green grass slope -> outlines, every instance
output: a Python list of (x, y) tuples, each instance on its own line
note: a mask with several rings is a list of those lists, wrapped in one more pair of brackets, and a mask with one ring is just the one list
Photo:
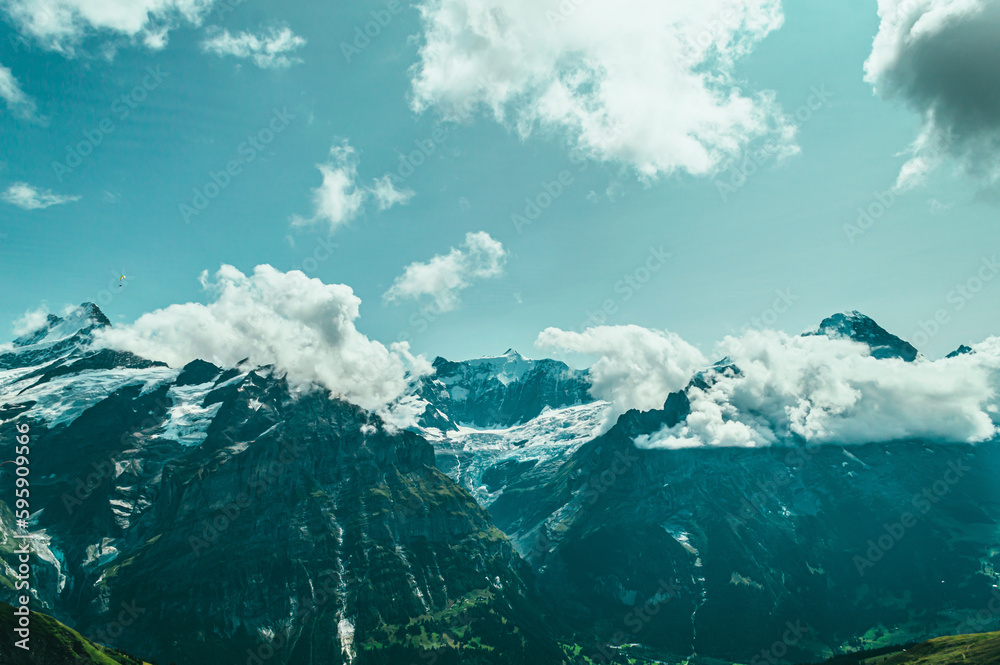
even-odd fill
[(13, 607), (0, 601), (0, 662), (4, 665), (147, 665), (144, 661), (92, 643), (75, 631), (46, 615), (31, 612), (29, 652), (15, 646), (15, 642), (21, 638), (13, 632), (18, 623)]
[(938, 638), (910, 648), (907, 652), (895, 655), (881, 665), (949, 665), (953, 664), (970, 665), (995, 665), (1000, 663), (1000, 632), (992, 633)]

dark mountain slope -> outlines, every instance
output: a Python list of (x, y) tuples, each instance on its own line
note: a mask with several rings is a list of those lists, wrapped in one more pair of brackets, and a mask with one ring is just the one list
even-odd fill
[[(425, 662), (552, 664), (563, 660), (544, 619), (543, 600), (535, 594), (531, 572), (471, 496), (435, 468), (433, 448), (419, 435), (387, 426), (379, 417), (321, 391), (298, 395), (270, 368), (224, 370), (200, 361), (176, 371), (123, 354), (87, 350), (87, 339), (102, 320), (96, 315), (51, 325), (12, 352), (8, 373), (0, 373), (0, 388), (11, 397), (0, 414), (3, 427), (30, 425), (32, 532), (37, 544), (32, 601), (94, 639), (180, 665), (206, 665), (252, 658), (282, 664)], [(12, 543), (13, 483), (0, 485), (0, 543)], [(0, 599), (12, 600), (12, 548), (0, 545)], [(114, 624), (124, 606), (137, 614), (124, 630)], [(13, 457), (13, 439), (0, 441), (0, 458)]]
[[(560, 602), (560, 612), (582, 633), (596, 639), (638, 641), (679, 657), (693, 653), (744, 661), (782, 641), (790, 625), (808, 630), (780, 648), (787, 661), (807, 661), (849, 644), (897, 643), (955, 629), (991, 601), (1000, 561), (995, 537), (1000, 524), (1000, 445), (945, 445), (919, 441), (849, 447), (793, 445), (759, 449), (642, 450), (635, 447), (633, 438), (682, 421), (688, 411), (684, 394), (676, 394), (661, 411), (625, 414), (610, 432), (586, 444), (554, 473), (550, 468), (529, 470), (489, 507), (494, 519), (537, 573), (542, 591)], [(648, 603), (658, 611), (645, 622), (626, 624)]]

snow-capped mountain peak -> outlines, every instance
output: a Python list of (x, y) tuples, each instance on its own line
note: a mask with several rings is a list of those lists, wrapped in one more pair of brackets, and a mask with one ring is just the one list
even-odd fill
[[(30, 424), (33, 515), (14, 530), (14, 482), (2, 482), (0, 509), (0, 582), (10, 592), (17, 559), (9, 545), (27, 529), (34, 542), (31, 605), (58, 614), (72, 613), (82, 634), (104, 631), (120, 597), (135, 598), (170, 615), (164, 621), (140, 610), (126, 639), (163, 642), (151, 648), (162, 662), (181, 661), (176, 640), (192, 587), (200, 594), (193, 604), (207, 611), (196, 619), (221, 648), (244, 638), (247, 615), (262, 633), (287, 635), (290, 642), (314, 643), (313, 621), (341, 627), (330, 642), (317, 643), (317, 651), (348, 656), (331, 662), (350, 663), (357, 652), (342, 636), (353, 632), (388, 643), (384, 626), (409, 626), (413, 616), (428, 616), (423, 634), (444, 634), (455, 598), (475, 598), (476, 626), (484, 626), (481, 639), (527, 632), (540, 621), (535, 614), (510, 608), (533, 606), (524, 566), (482, 509), (434, 468), (434, 450), (425, 439), (386, 424), (378, 415), (327, 393), (294, 390), (274, 367), (222, 367), (197, 359), (178, 369), (116, 349), (92, 349), (93, 330), (111, 325), (96, 307), (84, 306), (62, 317), (40, 317), (38, 330), (0, 353), (0, 423)], [(298, 553), (287, 575), (274, 573), (272, 548), (254, 545), (274, 539)], [(251, 497), (223, 529), (208, 526), (237, 495)], [(260, 588), (284, 602), (247, 612)], [(566, 444), (555, 433), (536, 446), (538, 459)], [(15, 458), (15, 436), (6, 436), (0, 460)], [(525, 643), (528, 652), (557, 647), (547, 638)], [(372, 570), (387, 583), (374, 593), (366, 591)], [(425, 650), (419, 649), (384, 662), (415, 662)], [(557, 428), (560, 422), (536, 424), (531, 432)], [(63, 594), (75, 588), (84, 595), (79, 603)], [(11, 593), (0, 593), (0, 604), (12, 600)], [(383, 548), (396, 556), (379, 558)]]
[(14, 340), (14, 347), (24, 347), (45, 344), (53, 344), (78, 334), (110, 326), (110, 321), (94, 303), (85, 302), (75, 309), (67, 313), (64, 317), (48, 314), (46, 324)]
[(62, 359), (79, 358), (92, 341), (94, 331), (112, 326), (111, 322), (95, 304), (87, 302), (61, 316), (49, 314), (44, 324), (34, 330), (19, 337), (12, 344), (0, 349), (0, 370), (6, 370), (36, 366)]
[(438, 357), (433, 364), (436, 373), (421, 380), (418, 395), (428, 403), (421, 426), (453, 431), (459, 424), (477, 427), (506, 427), (527, 422), (539, 415), (544, 408), (558, 408), (595, 401), (589, 394), (590, 381), (588, 372), (575, 370), (561, 362), (549, 359), (535, 360), (526, 358), (511, 348), (502, 355), (454, 362)]
[(499, 356), (485, 357), (467, 361), (468, 365), (486, 372), (505, 386), (515, 382), (521, 381), (524, 376), (536, 366), (536, 361), (524, 357), (512, 349)]

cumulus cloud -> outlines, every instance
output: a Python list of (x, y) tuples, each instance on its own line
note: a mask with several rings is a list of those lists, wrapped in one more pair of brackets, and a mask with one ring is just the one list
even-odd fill
[(345, 140), (331, 148), (329, 161), (316, 165), (323, 177), (321, 185), (313, 191), (313, 215), (308, 218), (294, 216), (291, 223), (296, 226), (305, 226), (325, 222), (332, 232), (356, 218), (363, 211), (366, 200), (374, 198), (379, 210), (386, 210), (394, 206), (407, 204), (415, 194), (409, 190), (398, 190), (389, 176), (375, 179), (371, 187), (359, 186), (357, 182), (359, 161), (355, 149)]
[(283, 273), (268, 265), (259, 265), (249, 277), (230, 265), (223, 265), (212, 279), (204, 272), (201, 283), (215, 298), (208, 305), (193, 303), (174, 305), (142, 316), (132, 325), (101, 330), (95, 345), (130, 351), (146, 358), (161, 360), (176, 368), (198, 358), (231, 367), (246, 357), (255, 365), (272, 364), (285, 373), (290, 384), (299, 389), (318, 384), (336, 395), (368, 409), (375, 410), (398, 423), (414, 416), (419, 406), (404, 398), (410, 378), (431, 372), (431, 366), (421, 357), (412, 356), (406, 343), (397, 343), (388, 348), (360, 333), (355, 326), (361, 302), (347, 285), (327, 285), (298, 271)]
[(52, 206), (64, 204), (80, 200), (81, 196), (64, 196), (55, 194), (48, 190), (38, 189), (22, 181), (11, 185), (0, 197), (3, 201), (26, 210), (44, 209)]
[(293, 218), (293, 224), (300, 226), (324, 221), (329, 224), (331, 232), (357, 216), (362, 209), (365, 193), (356, 186), (358, 162), (356, 152), (345, 140), (341, 144), (332, 146), (330, 153), (330, 161), (316, 165), (323, 177), (322, 184), (313, 191), (314, 215), (308, 219), (297, 217)]
[(180, 23), (198, 24), (214, 4), (214, 0), (135, 0), (110, 2), (106, 0), (5, 0), (0, 6), (22, 33), (35, 38), (43, 47), (69, 54), (85, 37), (94, 32), (102, 32), (143, 41), (150, 48), (162, 48), (166, 43), (167, 32)]
[(997, 435), (997, 387), (1000, 383), (1000, 339), (994, 338), (976, 347), (973, 354), (935, 361), (922, 358), (910, 363), (897, 359), (874, 359), (868, 346), (848, 339), (833, 339), (823, 336), (791, 336), (775, 331), (750, 331), (740, 337), (729, 337), (719, 344), (718, 353), (729, 357), (740, 371), (710, 373), (708, 382), (693, 384), (688, 391), (692, 412), (685, 422), (636, 441), (640, 447), (761, 446), (799, 442), (846, 445), (919, 438), (948, 442), (981, 442)]
[(20, 337), (39, 330), (48, 324), (48, 318), (51, 313), (47, 306), (43, 305), (37, 308), (30, 309), (14, 322), (12, 326), (12, 331), (15, 337)]
[(588, 157), (630, 165), (646, 178), (682, 171), (697, 175), (713, 174), (738, 157), (751, 141), (764, 137), (779, 155), (793, 152), (794, 127), (778, 106), (772, 93), (745, 91), (734, 74), (736, 63), (784, 21), (780, 0), (592, 0), (582, 1), (532, 0), (424, 0), (419, 4), (425, 37), (412, 76), (414, 110), (437, 108), (447, 119), (464, 120), (480, 109), (527, 137), (536, 127), (565, 134), (571, 147)]
[(0, 95), (11, 114), (24, 119), (34, 119), (36, 115), (36, 102), (23, 91), (10, 69), (0, 64)]
[(508, 254), (502, 244), (485, 232), (467, 233), (463, 246), (451, 249), (449, 253), (435, 256), (427, 262), (415, 262), (407, 266), (383, 297), (386, 302), (393, 302), (405, 299), (431, 298), (438, 312), (451, 311), (459, 304), (461, 292), (471, 286), (474, 281), (498, 277), (503, 274)]
[(901, 170), (897, 186), (907, 188), (917, 185), (947, 157), (957, 160), (968, 172), (988, 182), (1000, 182), (1000, 8), (1000, 4), (992, 0), (879, 0), (880, 27), (865, 67), (866, 79), (883, 98), (901, 100), (923, 116), (923, 128), (908, 151), (909, 159)]
[(694, 373), (706, 365), (706, 359), (699, 350), (674, 333), (649, 329), (633, 325), (621, 326), (602, 326), (588, 329), (582, 333), (569, 332), (554, 328), (544, 330), (536, 340), (536, 346), (553, 351), (580, 353), (600, 357), (590, 370), (592, 382), (591, 393), (596, 398), (608, 401), (614, 406), (605, 424), (613, 424), (615, 418), (630, 409), (650, 410), (662, 408), (669, 394), (682, 389), (687, 385)]
[(750, 447), (803, 444), (846, 445), (918, 439), (950, 443), (974, 443), (997, 438), (1000, 421), (1000, 338), (992, 338), (974, 347), (971, 353), (934, 361), (921, 356), (914, 363), (895, 358), (877, 359), (868, 345), (848, 338), (819, 335), (793, 336), (771, 330), (752, 330), (728, 337), (718, 344), (714, 353), (727, 360), (711, 368), (698, 350), (673, 333), (632, 326), (604, 326), (577, 333), (552, 328), (542, 332), (535, 344), (543, 348), (599, 356), (591, 371), (593, 396), (614, 404), (608, 423), (628, 409), (661, 409), (671, 393), (684, 390), (691, 404), (691, 414), (680, 424), (636, 439), (636, 445), (643, 448)]
[(222, 56), (227, 55), (242, 59), (250, 58), (261, 69), (275, 69), (286, 68), (295, 63), (302, 63), (301, 59), (294, 57), (291, 53), (305, 46), (307, 40), (294, 34), (288, 27), (279, 30), (275, 28), (259, 35), (249, 32), (232, 34), (227, 30), (214, 30), (202, 44), (202, 50)]

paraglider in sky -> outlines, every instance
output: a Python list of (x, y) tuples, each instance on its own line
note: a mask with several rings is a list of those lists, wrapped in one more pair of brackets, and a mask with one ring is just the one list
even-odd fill
[(123, 274), (120, 278), (119, 288), (121, 288), (124, 286), (124, 282), (126, 278), (125, 274), (124, 276)]

